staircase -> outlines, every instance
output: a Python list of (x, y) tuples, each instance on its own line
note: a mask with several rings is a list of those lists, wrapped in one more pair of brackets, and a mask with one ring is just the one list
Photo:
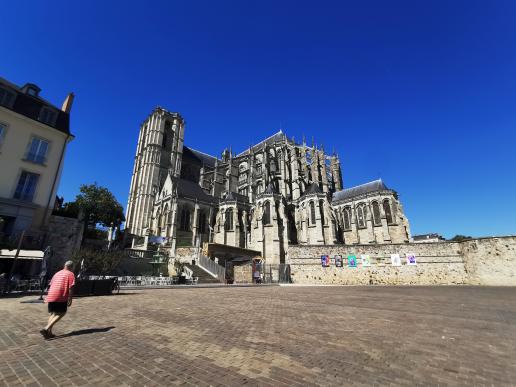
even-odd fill
[(200, 284), (221, 283), (218, 278), (214, 277), (198, 265), (186, 264), (184, 265), (191, 270), (192, 270), (193, 274), (194, 277), (198, 277), (198, 284)]

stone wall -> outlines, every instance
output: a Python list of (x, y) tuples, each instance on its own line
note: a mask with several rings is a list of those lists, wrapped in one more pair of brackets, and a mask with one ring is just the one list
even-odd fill
[[(354, 285), (377, 284), (402, 285), (435, 285), (458, 284), (507, 285), (516, 285), (516, 237), (502, 237), (477, 239), (465, 242), (442, 242), (422, 244), (408, 243), (404, 244), (372, 245), (289, 246), (288, 258), (294, 283), (309, 284), (341, 284)], [(356, 268), (347, 267), (347, 257), (350, 253), (355, 255), (368, 254), (371, 258), (371, 267), (362, 267), (359, 259)], [(332, 260), (335, 255), (342, 255), (345, 267), (335, 267), (333, 260), (330, 267), (321, 267), (321, 255), (329, 255)], [(398, 267), (391, 265), (390, 254), (400, 253), (403, 265)], [(411, 266), (405, 264), (405, 253), (414, 253), (417, 258), (417, 265)]]
[(508, 285), (516, 285), (516, 237), (500, 237), (498, 238), (481, 238), (461, 243), (465, 267), (469, 275), (469, 283), (474, 284), (507, 286)]
[(63, 265), (66, 260), (70, 259), (73, 253), (79, 249), (81, 244), (83, 233), (84, 223), (78, 219), (52, 215), (50, 218), (45, 246), (51, 246), (53, 253), (51, 261), (51, 265), (54, 270)]

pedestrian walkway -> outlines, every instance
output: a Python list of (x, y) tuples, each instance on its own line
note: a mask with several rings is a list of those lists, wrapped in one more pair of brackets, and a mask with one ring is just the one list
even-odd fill
[(187, 287), (170, 289), (122, 291), (120, 295), (78, 298), (56, 329), (57, 339), (44, 341), (38, 332), (47, 319), (45, 304), (29, 303), (38, 296), (0, 299), (0, 385), (186, 385), (271, 386), (296, 385), (454, 385), (516, 385), (516, 293), (514, 288), (461, 287), (335, 287), (253, 286), (249, 287)]

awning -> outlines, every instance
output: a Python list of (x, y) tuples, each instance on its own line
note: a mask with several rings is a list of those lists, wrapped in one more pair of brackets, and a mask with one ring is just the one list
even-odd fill
[[(40, 250), (20, 250), (19, 254), (17, 259), (32, 260), (42, 260), (44, 256), (44, 252)], [(16, 254), (16, 250), (1, 249), (0, 252), (0, 259), (14, 259)]]

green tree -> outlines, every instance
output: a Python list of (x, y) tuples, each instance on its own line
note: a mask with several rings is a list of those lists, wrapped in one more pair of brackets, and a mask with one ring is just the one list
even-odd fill
[(80, 194), (76, 196), (75, 204), (83, 213), (85, 222), (88, 228), (96, 228), (99, 224), (105, 227), (109, 227), (113, 225), (116, 227), (120, 225), (125, 219), (122, 206), (108, 189), (100, 186), (96, 183), (92, 184), (80, 186)]
[(83, 267), (83, 272), (92, 275), (107, 275), (113, 272), (127, 255), (122, 251), (116, 250), (112, 251), (108, 251), (89, 249), (81, 249), (74, 253), (71, 258), (74, 263), (74, 268), (77, 273), (81, 270), (81, 263), (84, 262)]
[(471, 236), (459, 235), (455, 235), (455, 236), (449, 240), (454, 241), (460, 242), (473, 239)]

